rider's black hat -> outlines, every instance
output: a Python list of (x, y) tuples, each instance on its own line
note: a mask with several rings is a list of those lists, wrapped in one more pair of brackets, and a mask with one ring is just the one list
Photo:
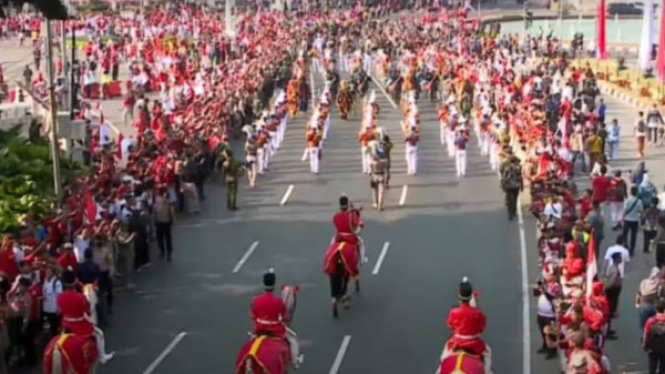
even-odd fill
[(63, 272), (61, 276), (61, 282), (66, 286), (71, 286), (75, 285), (77, 281), (76, 275), (70, 268), (66, 268)]
[(341, 195), (339, 199), (340, 208), (341, 207), (348, 207), (349, 205), (349, 200), (347, 196), (345, 195)]
[(459, 295), (459, 299), (463, 301), (467, 301), (471, 300), (473, 293), (473, 288), (467, 277), (464, 277), (461, 283), (460, 282)]
[(274, 272), (274, 269), (271, 268), (268, 272), (264, 274), (263, 279), (264, 288), (267, 290), (271, 290), (274, 289), (276, 282), (276, 276)]

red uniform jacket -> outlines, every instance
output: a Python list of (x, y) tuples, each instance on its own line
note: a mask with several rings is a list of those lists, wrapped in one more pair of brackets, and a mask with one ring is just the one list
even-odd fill
[(359, 216), (353, 212), (349, 211), (342, 211), (335, 214), (333, 218), (333, 223), (336, 229), (335, 242), (339, 243), (342, 242), (346, 242), (350, 244), (357, 245), (358, 241), (354, 230), (361, 225), (361, 222)]
[(57, 305), (62, 317), (62, 324), (63, 330), (69, 330), (71, 333), (81, 335), (90, 335), (94, 333), (94, 328), (91, 322), (86, 317), (90, 312), (91, 307), (84, 295), (70, 290), (66, 290), (57, 296)]
[(450, 351), (460, 348), (467, 350), (476, 355), (482, 355), (485, 351), (485, 343), (480, 337), (486, 327), (486, 317), (480, 309), (463, 304), (449, 311), (447, 321), (447, 325), (454, 335), (448, 340), (447, 347)]
[(286, 337), (286, 332), (285, 323), (289, 322), (289, 317), (285, 306), (282, 300), (269, 291), (259, 295), (254, 298), (251, 307), (251, 319), (255, 322), (254, 329), (255, 334), (261, 332), (270, 333), (278, 337)]

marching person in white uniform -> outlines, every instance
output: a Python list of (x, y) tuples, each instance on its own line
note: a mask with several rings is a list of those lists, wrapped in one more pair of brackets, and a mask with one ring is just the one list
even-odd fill
[(407, 166), (407, 175), (416, 175), (417, 171), (417, 159), (418, 161), (417, 152), (418, 148), (419, 136), (415, 125), (411, 125), (411, 126), (405, 137), (405, 150)]
[(469, 135), (465, 125), (466, 119), (462, 118), (460, 121), (460, 125), (458, 130), (455, 136), (454, 144), (455, 148), (455, 153), (456, 167), (457, 177), (461, 177), (466, 175), (467, 159), (467, 151)]

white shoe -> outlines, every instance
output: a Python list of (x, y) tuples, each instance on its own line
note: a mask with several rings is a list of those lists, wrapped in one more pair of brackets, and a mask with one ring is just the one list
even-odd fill
[(115, 353), (116, 352), (110, 352), (112, 353), (105, 354), (101, 354), (99, 360), (100, 363), (103, 364), (107, 363), (109, 361), (114, 357)]

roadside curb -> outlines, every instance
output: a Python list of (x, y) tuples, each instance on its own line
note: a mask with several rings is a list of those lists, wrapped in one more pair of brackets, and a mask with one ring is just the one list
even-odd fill
[(643, 110), (647, 110), (651, 107), (645, 103), (643, 99), (637, 97), (632, 93), (611, 83), (604, 81), (597, 80), (597, 82), (600, 92), (605, 95), (608, 95), (633, 107), (637, 109)]

